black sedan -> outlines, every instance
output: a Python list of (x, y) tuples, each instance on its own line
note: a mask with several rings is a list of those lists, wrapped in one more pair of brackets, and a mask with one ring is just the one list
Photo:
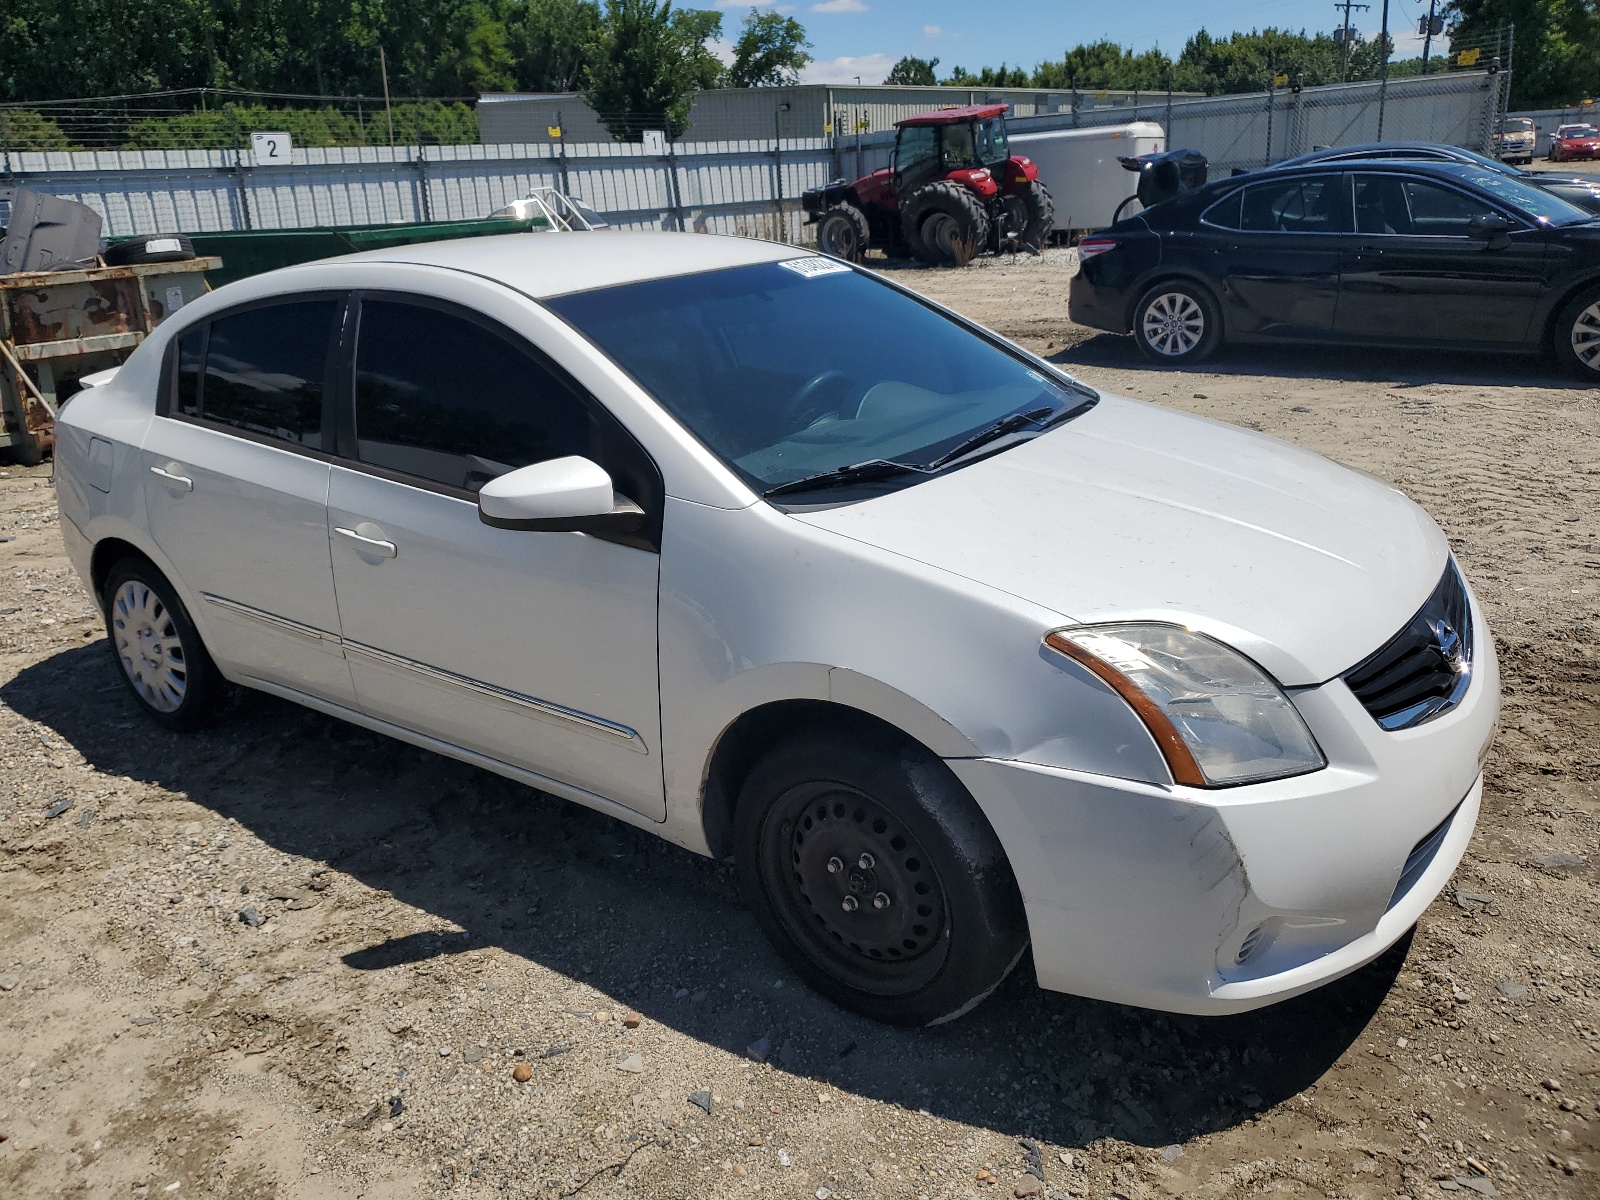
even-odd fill
[(1076, 323), (1134, 336), (1149, 358), (1173, 365), (1199, 361), (1222, 343), (1300, 342), (1475, 349), (1530, 353), (1552, 348), (1564, 364), (1600, 383), (1600, 220), (1546, 192), (1477, 165), (1399, 160), (1370, 160), (1266, 170), (1215, 182), (1145, 210), (1079, 242), (1080, 268), (1071, 281), (1069, 314)]
[(1573, 174), (1557, 171), (1524, 171), (1462, 148), (1439, 143), (1394, 142), (1323, 148), (1284, 161), (1275, 167), (1301, 166), (1310, 163), (1340, 163), (1359, 160), (1405, 159), (1476, 164), (1490, 170), (1516, 178), (1554, 194), (1593, 214), (1600, 215), (1600, 174)]

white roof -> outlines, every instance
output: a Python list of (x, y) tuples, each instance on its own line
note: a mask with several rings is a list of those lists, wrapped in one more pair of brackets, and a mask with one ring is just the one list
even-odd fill
[(403, 263), (452, 269), (492, 279), (535, 298), (812, 255), (811, 251), (788, 245), (742, 237), (676, 232), (605, 230), (600, 231), (519, 233), (398, 246), (318, 261), (305, 266), (323, 266), (336, 263)]

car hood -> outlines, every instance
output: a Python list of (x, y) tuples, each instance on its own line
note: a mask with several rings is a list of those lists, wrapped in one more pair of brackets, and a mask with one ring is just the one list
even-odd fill
[(1130, 619), (1175, 622), (1209, 633), (1255, 659), (1286, 686), (1320, 683), (1346, 670), (1382, 645), (1417, 611), (1439, 580), (1449, 556), (1447, 541), (1431, 518), (1397, 489), (1276, 439), (1187, 414), (1114, 396), (1104, 396), (1096, 408), (1060, 427), (972, 465), (864, 502), (793, 513), (797, 520), (1002, 590), (1081, 624)]

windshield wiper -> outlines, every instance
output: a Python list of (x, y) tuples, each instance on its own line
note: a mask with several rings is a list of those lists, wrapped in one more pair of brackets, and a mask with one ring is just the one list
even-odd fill
[(1003, 417), (969, 437), (949, 451), (926, 465), (926, 470), (936, 470), (999, 438), (1042, 422), (1058, 412), (1068, 412), (1066, 408), (1059, 410), (1049, 407), (1041, 407)]
[(868, 482), (910, 472), (924, 473), (932, 469), (915, 464), (883, 459), (872, 459), (807, 476), (770, 488), (763, 493), (764, 498), (861, 482)]

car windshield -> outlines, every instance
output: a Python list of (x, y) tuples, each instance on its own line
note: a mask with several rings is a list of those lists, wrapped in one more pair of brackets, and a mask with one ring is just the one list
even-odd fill
[(1465, 164), (1452, 165), (1441, 168), (1458, 179), (1475, 186), (1531, 217), (1554, 226), (1564, 226), (1593, 220), (1594, 216), (1550, 192), (1525, 182), (1521, 178)]
[[(926, 465), (1008, 415), (1048, 411), (1042, 422), (1073, 415), (1095, 404), (1096, 393), (1046, 370), (880, 280), (831, 259), (808, 257), (569, 294), (546, 301), (549, 307), (600, 347), (702, 441), (760, 491), (873, 459)], [(924, 475), (909, 472), (883, 482), (887, 487), (916, 482)]]

